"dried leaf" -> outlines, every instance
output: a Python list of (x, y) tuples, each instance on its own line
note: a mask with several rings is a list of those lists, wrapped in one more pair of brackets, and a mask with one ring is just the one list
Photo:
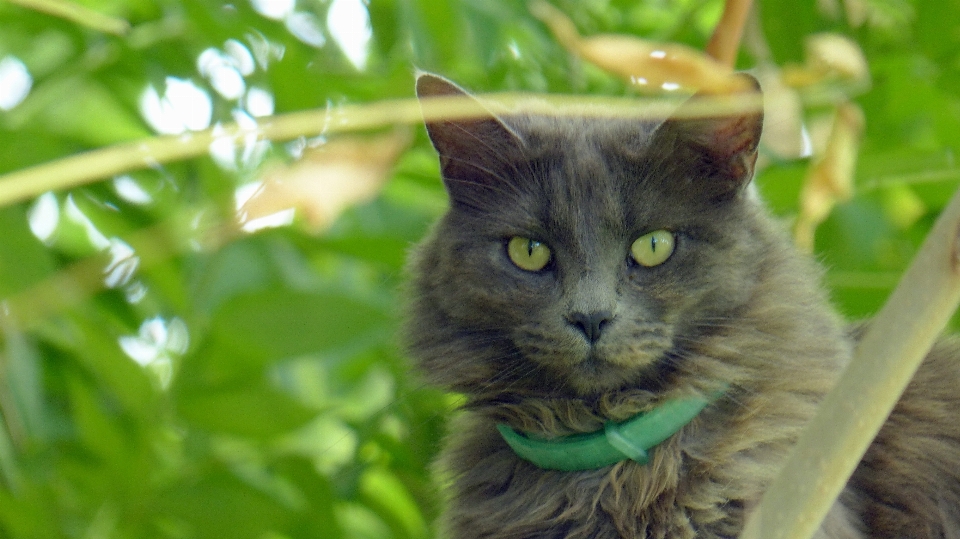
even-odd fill
[(801, 157), (807, 149), (802, 135), (803, 121), (803, 106), (797, 91), (783, 83), (779, 69), (775, 65), (768, 64), (758, 67), (755, 73), (763, 88), (764, 108), (764, 119), (762, 143), (764, 147), (764, 154), (772, 154), (775, 159), (793, 159)]
[(398, 129), (387, 134), (369, 137), (353, 136), (334, 139), (321, 146), (306, 150), (301, 160), (291, 165), (268, 171), (260, 188), (240, 209), (240, 222), (245, 223), (294, 208), (311, 230), (319, 232), (329, 227), (342, 212), (351, 205), (372, 200), (389, 178), (391, 169), (403, 151), (409, 146), (411, 137), (409, 129)]
[(837, 107), (829, 139), (823, 153), (816, 156), (810, 168), (800, 195), (800, 210), (795, 227), (795, 239), (798, 247), (812, 253), (816, 227), (825, 220), (837, 202), (849, 200), (853, 194), (853, 182), (857, 155), (864, 127), (864, 116), (859, 106), (852, 103), (843, 103)]
[(863, 52), (858, 44), (846, 36), (830, 33), (821, 33), (808, 36), (805, 42), (806, 58), (803, 66), (789, 65), (784, 68), (784, 80), (786, 84), (795, 87), (809, 86), (833, 79), (854, 82), (864, 82), (869, 80), (869, 68)]
[(732, 76), (731, 68), (692, 48), (679, 44), (654, 42), (627, 35), (609, 34), (586, 37), (581, 37), (570, 19), (555, 7), (541, 0), (536, 0), (530, 4), (530, 11), (550, 28), (558, 42), (571, 52), (607, 71), (623, 78), (640, 87), (656, 91), (665, 90), (697, 90), (720, 94), (733, 93), (745, 89), (743, 80)]

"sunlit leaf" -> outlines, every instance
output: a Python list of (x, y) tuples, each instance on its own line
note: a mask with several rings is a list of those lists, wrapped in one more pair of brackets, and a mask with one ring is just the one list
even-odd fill
[(822, 154), (815, 156), (811, 166), (801, 194), (800, 212), (795, 225), (795, 239), (798, 246), (808, 251), (813, 251), (814, 233), (816, 228), (827, 216), (837, 202), (849, 200), (853, 194), (854, 172), (864, 124), (862, 109), (850, 103), (839, 106), (836, 110), (828, 141)]
[(249, 385), (233, 388), (209, 388), (201, 392), (187, 392), (178, 394), (178, 410), (182, 417), (191, 424), (199, 428), (215, 432), (260, 438), (266, 438), (279, 435), (301, 426), (313, 418), (315, 414), (284, 394), (263, 385)]
[(0, 209), (0, 227), (3, 231), (4, 239), (0, 243), (0, 297), (5, 298), (38, 282), (53, 272), (55, 263), (52, 255), (29, 229), (26, 215), (22, 208), (14, 207)]
[(268, 532), (282, 532), (288, 523), (289, 518), (284, 507), (268, 496), (245, 483), (225, 470), (217, 470), (214, 474), (191, 481), (185, 481), (169, 488), (158, 497), (154, 510), (166, 520), (173, 520), (172, 524), (192, 535), (203, 537), (218, 537), (233, 539), (258, 539)]
[(654, 42), (627, 35), (598, 35), (584, 38), (579, 35), (572, 21), (557, 9), (544, 1), (538, 0), (531, 4), (533, 12), (549, 26), (557, 40), (571, 52), (596, 65), (631, 82), (638, 87), (654, 91), (693, 90), (704, 90), (721, 93), (742, 89), (741, 82), (730, 77), (731, 69), (699, 51), (680, 44)]
[(337, 294), (303, 293), (281, 290), (270, 290), (260, 293), (242, 295), (225, 303), (215, 318), (213, 330), (230, 338), (235, 345), (261, 351), (275, 359), (333, 349), (362, 345), (382, 336), (389, 318), (384, 311), (349, 296)]
[(847, 82), (865, 84), (870, 76), (866, 59), (859, 45), (851, 39), (843, 35), (830, 33), (820, 33), (805, 38), (806, 56), (804, 65), (789, 64), (785, 67), (783, 75), (784, 82), (790, 86), (797, 87), (808, 86), (835, 79)]
[(389, 173), (402, 151), (409, 145), (410, 135), (406, 130), (398, 130), (388, 134), (366, 138), (344, 137), (334, 139), (316, 148), (306, 150), (302, 159), (290, 166), (267, 172), (262, 187), (239, 209), (243, 220), (248, 226), (257, 220), (287, 209), (296, 208), (312, 231), (319, 231), (329, 227), (344, 209), (353, 204), (371, 200), (389, 178)]

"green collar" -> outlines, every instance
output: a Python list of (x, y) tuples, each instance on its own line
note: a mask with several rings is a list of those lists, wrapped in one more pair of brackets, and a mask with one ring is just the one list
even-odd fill
[(711, 399), (696, 397), (670, 400), (649, 411), (620, 423), (608, 422), (602, 431), (584, 434), (576, 434), (553, 440), (538, 440), (523, 435), (504, 424), (498, 424), (497, 428), (506, 442), (518, 456), (543, 469), (566, 471), (577, 471), (598, 469), (629, 459), (641, 464), (647, 463), (649, 459), (648, 451), (667, 439), (691, 421), (720, 394)]

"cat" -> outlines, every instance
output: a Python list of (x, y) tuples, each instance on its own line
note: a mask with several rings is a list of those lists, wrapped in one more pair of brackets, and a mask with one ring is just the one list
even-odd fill
[[(703, 98), (696, 94), (671, 117), (661, 120), (523, 113), (480, 101), (442, 76), (420, 73), (415, 87), (425, 111), (433, 97), (462, 96), (484, 111), (479, 118), (426, 121), (426, 130), (437, 152), (451, 207), (410, 255), (410, 294), (405, 331), (409, 352), (429, 382), (464, 395), (465, 406), (453, 421), (439, 465), (450, 489), (440, 534), (451, 539), (496, 538), (734, 538), (776, 474), (802, 429), (851, 356), (860, 328), (849, 329), (833, 310), (822, 287), (820, 266), (799, 252), (750, 187), (762, 125), (762, 111), (696, 119), (682, 113)], [(933, 350), (817, 533), (819, 539), (960, 537), (960, 425), (953, 412), (960, 409), (960, 344), (946, 339)], [(694, 410), (647, 447), (622, 433), (632, 418), (651, 416), (694, 402)], [(620, 455), (614, 461), (576, 462), (568, 445), (589, 439)], [(759, 97), (760, 89), (752, 78), (742, 74), (747, 96)], [(540, 445), (550, 454), (541, 458), (523, 445)]]

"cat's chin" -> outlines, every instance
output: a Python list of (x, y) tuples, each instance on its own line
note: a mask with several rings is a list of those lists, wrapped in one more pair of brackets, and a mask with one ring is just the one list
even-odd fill
[(564, 370), (564, 377), (568, 386), (581, 396), (593, 395), (619, 389), (636, 382), (639, 375), (637, 367), (620, 365), (604, 359), (592, 353), (585, 359), (574, 365), (567, 366)]

